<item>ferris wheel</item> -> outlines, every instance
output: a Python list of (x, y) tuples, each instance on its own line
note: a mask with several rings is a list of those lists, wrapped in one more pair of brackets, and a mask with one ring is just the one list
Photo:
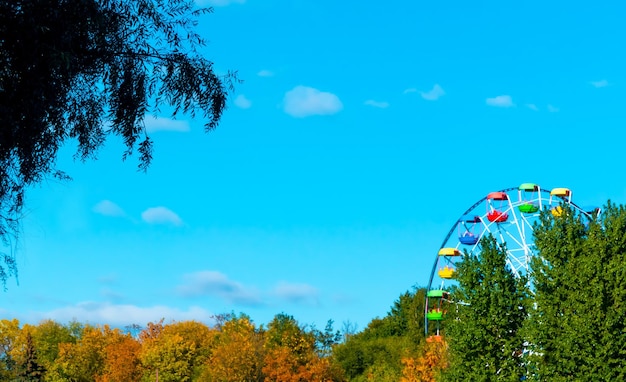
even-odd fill
[(512, 187), (490, 193), (472, 205), (457, 221), (451, 228), (438, 251), (430, 276), (426, 294), (424, 323), (427, 340), (434, 341), (441, 340), (440, 331), (446, 304), (450, 302), (448, 290), (455, 284), (456, 263), (461, 261), (464, 251), (473, 256), (481, 252), (480, 239), (486, 235), (491, 235), (501, 244), (506, 244), (507, 257), (506, 262), (512, 273), (518, 278), (528, 272), (531, 258), (536, 254), (533, 235), (533, 228), (543, 210), (548, 210), (555, 216), (559, 216), (563, 211), (563, 204), (570, 206), (575, 212), (589, 219), (600, 214), (600, 209), (594, 206), (580, 207), (572, 202), (572, 191), (567, 188), (554, 188), (548, 191), (533, 183), (524, 183), (517, 187)]

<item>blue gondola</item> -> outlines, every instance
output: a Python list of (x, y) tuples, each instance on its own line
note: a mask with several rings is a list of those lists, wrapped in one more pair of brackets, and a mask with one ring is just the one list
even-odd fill
[(465, 245), (473, 245), (477, 244), (480, 238), (480, 226), (482, 222), (480, 216), (470, 215), (464, 215), (459, 219), (458, 224), (459, 241)]

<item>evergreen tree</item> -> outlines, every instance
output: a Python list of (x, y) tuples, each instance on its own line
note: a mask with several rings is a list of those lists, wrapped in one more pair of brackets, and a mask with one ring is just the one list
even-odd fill
[(44, 376), (45, 372), (45, 368), (38, 362), (37, 357), (37, 352), (35, 348), (31, 334), (29, 331), (26, 335), (25, 354), (25, 359), (22, 365), (20, 365), (20, 372), (19, 376), (21, 381), (35, 382), (36, 381), (43, 381)]
[(535, 242), (540, 255), (532, 261), (536, 308), (531, 313), (529, 324), (529, 340), (532, 345), (532, 360), (537, 380), (564, 381), (578, 380), (591, 381), (609, 381), (626, 380), (626, 304), (626, 209), (609, 204), (602, 215), (601, 221), (588, 222), (586, 218), (575, 214), (569, 209), (558, 217), (544, 216), (539, 227), (535, 231), (536, 238)]
[(529, 300), (529, 292), (526, 278), (516, 278), (506, 263), (506, 247), (499, 245), (493, 237), (489, 236), (481, 241), (482, 250), (478, 256), (467, 254), (457, 267), (458, 284), (451, 292), (452, 303), (448, 308), (445, 328), (450, 352), (449, 366), (442, 375), (445, 381), (518, 381), (527, 374), (523, 357), (524, 343), (522, 328), (527, 316)]

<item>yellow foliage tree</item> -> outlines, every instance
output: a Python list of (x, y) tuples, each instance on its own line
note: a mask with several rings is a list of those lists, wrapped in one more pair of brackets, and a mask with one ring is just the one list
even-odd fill
[(201, 380), (211, 382), (237, 382), (241, 381), (254, 382), (262, 382), (263, 378), (261, 371), (263, 359), (263, 341), (262, 334), (246, 316), (233, 317), (222, 325), (215, 338), (213, 351), (206, 364)]
[(74, 343), (63, 343), (59, 344), (59, 352), (57, 358), (48, 371), (47, 378), (51, 381), (93, 381), (99, 378), (103, 374), (105, 362), (105, 348), (107, 344), (107, 337), (112, 330), (107, 326), (99, 327), (85, 325), (82, 330), (79, 340)]
[(163, 326), (162, 320), (157, 324), (150, 323), (145, 330), (140, 333), (140, 339), (142, 347), (140, 358), (144, 366), (143, 381), (156, 381), (157, 377), (159, 382), (179, 382), (190, 381), (199, 373), (209, 354), (212, 341), (213, 333), (206, 325), (193, 321), (177, 322)]
[(8, 320), (3, 318), (0, 322), (0, 380), (11, 380), (17, 376), (16, 369), (16, 362), (14, 358), (14, 350), (20, 334), (20, 325), (17, 319)]

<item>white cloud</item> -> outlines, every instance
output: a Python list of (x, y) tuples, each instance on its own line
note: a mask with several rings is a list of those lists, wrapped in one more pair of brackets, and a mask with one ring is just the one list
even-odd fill
[(538, 111), (539, 110), (537, 106), (534, 104), (526, 104), (526, 106), (530, 109), (534, 111)]
[(122, 326), (134, 324), (144, 325), (149, 322), (155, 322), (163, 318), (167, 321), (182, 321), (193, 320), (205, 322), (212, 322), (212, 318), (214, 314), (200, 307), (192, 306), (185, 310), (164, 306), (141, 307), (136, 305), (93, 302), (88, 301), (56, 309), (46, 312), (31, 312), (28, 316), (28, 321), (36, 322), (45, 319), (51, 319), (60, 322), (68, 322), (74, 320), (85, 323), (102, 324), (107, 324), (115, 326)]
[(431, 90), (427, 92), (420, 91), (420, 95), (421, 95), (423, 99), (427, 100), (432, 101), (436, 100), (445, 95), (445, 91), (442, 89), (440, 85), (436, 84), (435, 84)]
[(286, 93), (284, 99), (284, 111), (291, 116), (301, 118), (316, 115), (330, 115), (335, 114), (343, 109), (343, 105), (337, 96), (328, 92), (323, 92), (311, 87), (301, 86), (297, 86)]
[(120, 207), (116, 204), (108, 200), (102, 200), (95, 205), (92, 209), (93, 212), (106, 216), (117, 217), (125, 217), (126, 215), (125, 211)]
[(239, 95), (235, 98), (234, 103), (234, 104), (238, 107), (242, 109), (246, 109), (250, 108), (252, 104), (250, 100), (248, 99), (243, 95)]
[(270, 77), (274, 76), (274, 73), (272, 71), (263, 69), (265, 70), (260, 70), (257, 74), (258, 76), (263, 77)]
[(547, 110), (550, 112), (559, 112), (560, 110), (560, 109), (552, 105), (548, 104), (547, 106)]
[(152, 224), (170, 224), (174, 225), (179, 226), (183, 224), (182, 219), (175, 213), (169, 209), (165, 207), (160, 206), (156, 207), (149, 208), (142, 212), (141, 216), (143, 220), (147, 223)]
[(417, 89), (415, 88), (408, 88), (403, 91), (403, 94), (407, 94), (417, 92)]
[(372, 106), (378, 108), (385, 108), (389, 107), (389, 103), (387, 102), (381, 102), (373, 100), (368, 100), (363, 103), (366, 105)]
[(202, 6), (206, 5), (211, 6), (227, 6), (231, 4), (244, 4), (246, 0), (196, 0), (197, 4)]
[(149, 116), (144, 119), (146, 131), (150, 133), (161, 131), (186, 132), (190, 131), (189, 123), (186, 121), (163, 118)]
[(245, 305), (261, 305), (261, 300), (259, 294), (255, 289), (246, 287), (240, 283), (229, 279), (227, 276), (217, 271), (200, 271), (194, 273), (183, 275), (184, 283), (176, 289), (181, 296), (188, 297), (217, 296), (230, 302)]
[(317, 288), (307, 284), (297, 283), (279, 282), (273, 290), (274, 294), (280, 298), (293, 303), (308, 303), (317, 304), (319, 292), (318, 292)]
[(603, 79), (604, 80), (595, 81), (591, 81), (590, 84), (595, 87), (598, 88), (602, 88), (608, 86), (609, 84), (607, 80)]
[(498, 107), (502, 107), (506, 108), (515, 106), (513, 102), (512, 103), (512, 98), (508, 95), (501, 95), (491, 98), (487, 98), (486, 100), (486, 104), (490, 106)]

